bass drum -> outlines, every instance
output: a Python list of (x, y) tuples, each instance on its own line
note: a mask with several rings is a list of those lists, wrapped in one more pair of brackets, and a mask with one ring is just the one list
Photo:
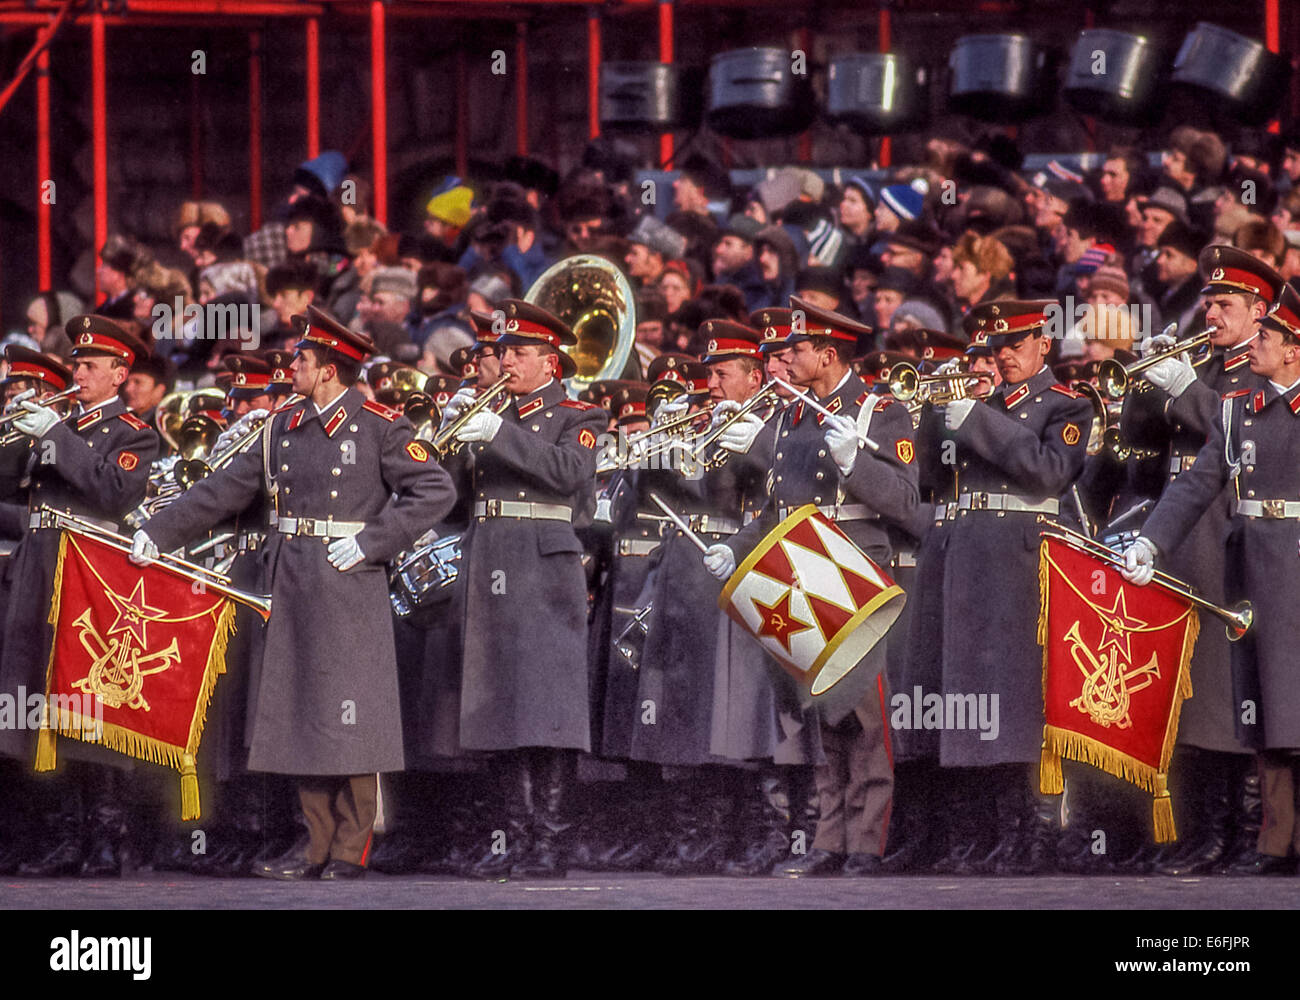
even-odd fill
[(395, 615), (416, 628), (430, 628), (442, 614), (457, 585), (463, 586), (460, 572), (462, 559), (461, 534), (439, 538), (408, 553), (399, 554), (390, 567), (390, 599)]
[(1160, 86), (1161, 54), (1150, 40), (1140, 35), (1106, 29), (1093, 29), (1082, 31), (1073, 49), (1063, 91), (1066, 102), (1077, 111), (1124, 124), (1151, 125), (1158, 120), (1165, 107), (1157, 97)]
[(708, 125), (719, 134), (737, 139), (764, 139), (798, 134), (808, 128), (816, 115), (810, 80), (810, 68), (805, 63), (802, 73), (794, 73), (793, 53), (786, 49), (761, 47), (736, 50), (718, 54), (711, 61), (708, 79)]
[(1020, 34), (982, 34), (966, 36), (958, 40), (949, 56), (949, 106), (952, 111), (984, 121), (1006, 123), (1020, 122), (1051, 111), (1055, 90), (1054, 67), (1050, 51)]
[(834, 124), (844, 124), (861, 133), (881, 134), (914, 130), (924, 126), (928, 118), (929, 73), (923, 66), (912, 70), (904, 58), (892, 53), (861, 53), (837, 57), (829, 63), (827, 81), (826, 118)]
[(1210, 107), (1218, 121), (1232, 121), (1250, 126), (1262, 125), (1274, 117), (1283, 98), (1290, 73), (1289, 62), (1281, 55), (1269, 52), (1262, 43), (1215, 25), (1201, 22), (1187, 35), (1174, 60), (1172, 83), (1212, 97)]

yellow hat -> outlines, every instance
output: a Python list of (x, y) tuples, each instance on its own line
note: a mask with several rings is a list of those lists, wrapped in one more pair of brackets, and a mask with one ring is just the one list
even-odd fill
[(430, 199), (426, 206), (427, 215), (462, 229), (470, 221), (473, 192), (467, 187), (459, 185)]

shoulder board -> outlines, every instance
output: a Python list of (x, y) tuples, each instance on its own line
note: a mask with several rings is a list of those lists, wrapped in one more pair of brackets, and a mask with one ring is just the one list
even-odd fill
[(285, 401), (278, 406), (272, 408), (270, 412), (276, 414), (286, 411), (305, 402), (303, 398), (296, 398)]
[(1049, 386), (1051, 390), (1066, 396), (1072, 399), (1077, 399), (1082, 398), (1081, 394), (1059, 383)]
[(896, 401), (891, 397), (881, 396), (873, 407), (873, 412), (881, 412)]
[(1236, 390), (1222, 395), (1222, 399), (1229, 399), (1236, 398), (1248, 395), (1251, 390), (1249, 388)]
[(864, 402), (865, 402), (869, 395), (868, 391), (865, 391), (859, 395), (855, 401), (855, 405), (861, 407)]
[(399, 411), (388, 407), (371, 400), (367, 400), (363, 404), (362, 408), (381, 417), (389, 422), (393, 422), (397, 417), (402, 415)]
[(136, 430), (143, 430), (150, 429), (150, 425), (137, 417), (129, 411), (119, 414), (119, 418), (129, 426)]
[(567, 399), (560, 402), (558, 406), (586, 411), (599, 408), (595, 405), (578, 400)]

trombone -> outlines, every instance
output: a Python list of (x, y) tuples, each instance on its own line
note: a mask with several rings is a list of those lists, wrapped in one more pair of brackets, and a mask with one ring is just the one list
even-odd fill
[[(1101, 361), (1097, 371), (1097, 382), (1102, 392), (1112, 400), (1122, 399), (1128, 391), (1132, 378), (1160, 362), (1185, 352), (1196, 350), (1210, 343), (1211, 336), (1217, 331), (1218, 327), (1209, 327), (1198, 334), (1178, 341), (1165, 350), (1152, 354), (1126, 366), (1112, 358)], [(1177, 328), (1175, 323), (1165, 327), (1165, 334)]]
[[(1230, 609), (1215, 604), (1199, 594), (1184, 582), (1157, 569), (1154, 576), (1154, 581), (1181, 597), (1215, 614), (1227, 623), (1225, 630), (1229, 641), (1235, 642), (1242, 638), (1253, 624), (1253, 608), (1249, 601), (1242, 601)], [(1037, 519), (1046, 529), (1041, 534), (1057, 538), (1117, 568), (1125, 566), (1125, 560), (1120, 553), (1043, 515), (1039, 515)]]
[[(70, 399), (80, 392), (81, 386), (73, 385), (55, 394), (43, 397), (37, 400), (40, 405), (47, 406)], [(0, 437), (0, 447), (5, 447), (31, 437), (21, 431), (10, 431)], [(0, 416), (0, 427), (6, 427), (13, 421), (27, 412), (16, 406), (12, 412)], [(14, 397), (13, 403), (18, 404), (32, 398), (33, 389)], [(68, 412), (63, 415), (64, 420), (72, 411), (70, 407)]]
[(498, 380), (480, 394), (463, 412), (433, 435), (430, 445), (443, 458), (456, 453), (464, 444), (455, 437), (459, 430), (463, 428), (470, 418), (491, 407), (495, 411), (500, 397), (507, 391), (506, 386), (512, 376), (504, 373)]

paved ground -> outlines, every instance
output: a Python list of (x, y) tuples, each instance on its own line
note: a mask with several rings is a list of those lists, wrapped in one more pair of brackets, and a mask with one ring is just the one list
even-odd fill
[(185, 875), (143, 874), (121, 881), (0, 879), (0, 910), (43, 909), (412, 909), (435, 908), (494, 909), (907, 909), (1110, 909), (1114, 910), (1293, 909), (1300, 907), (1300, 878), (1085, 878), (1081, 877), (977, 878), (904, 877), (865, 879), (783, 879), (667, 878), (651, 874), (610, 876), (574, 872), (565, 881), (492, 883), (420, 876), (388, 877), (372, 873), (360, 882), (334, 884), (293, 884), (254, 879), (214, 879)]

